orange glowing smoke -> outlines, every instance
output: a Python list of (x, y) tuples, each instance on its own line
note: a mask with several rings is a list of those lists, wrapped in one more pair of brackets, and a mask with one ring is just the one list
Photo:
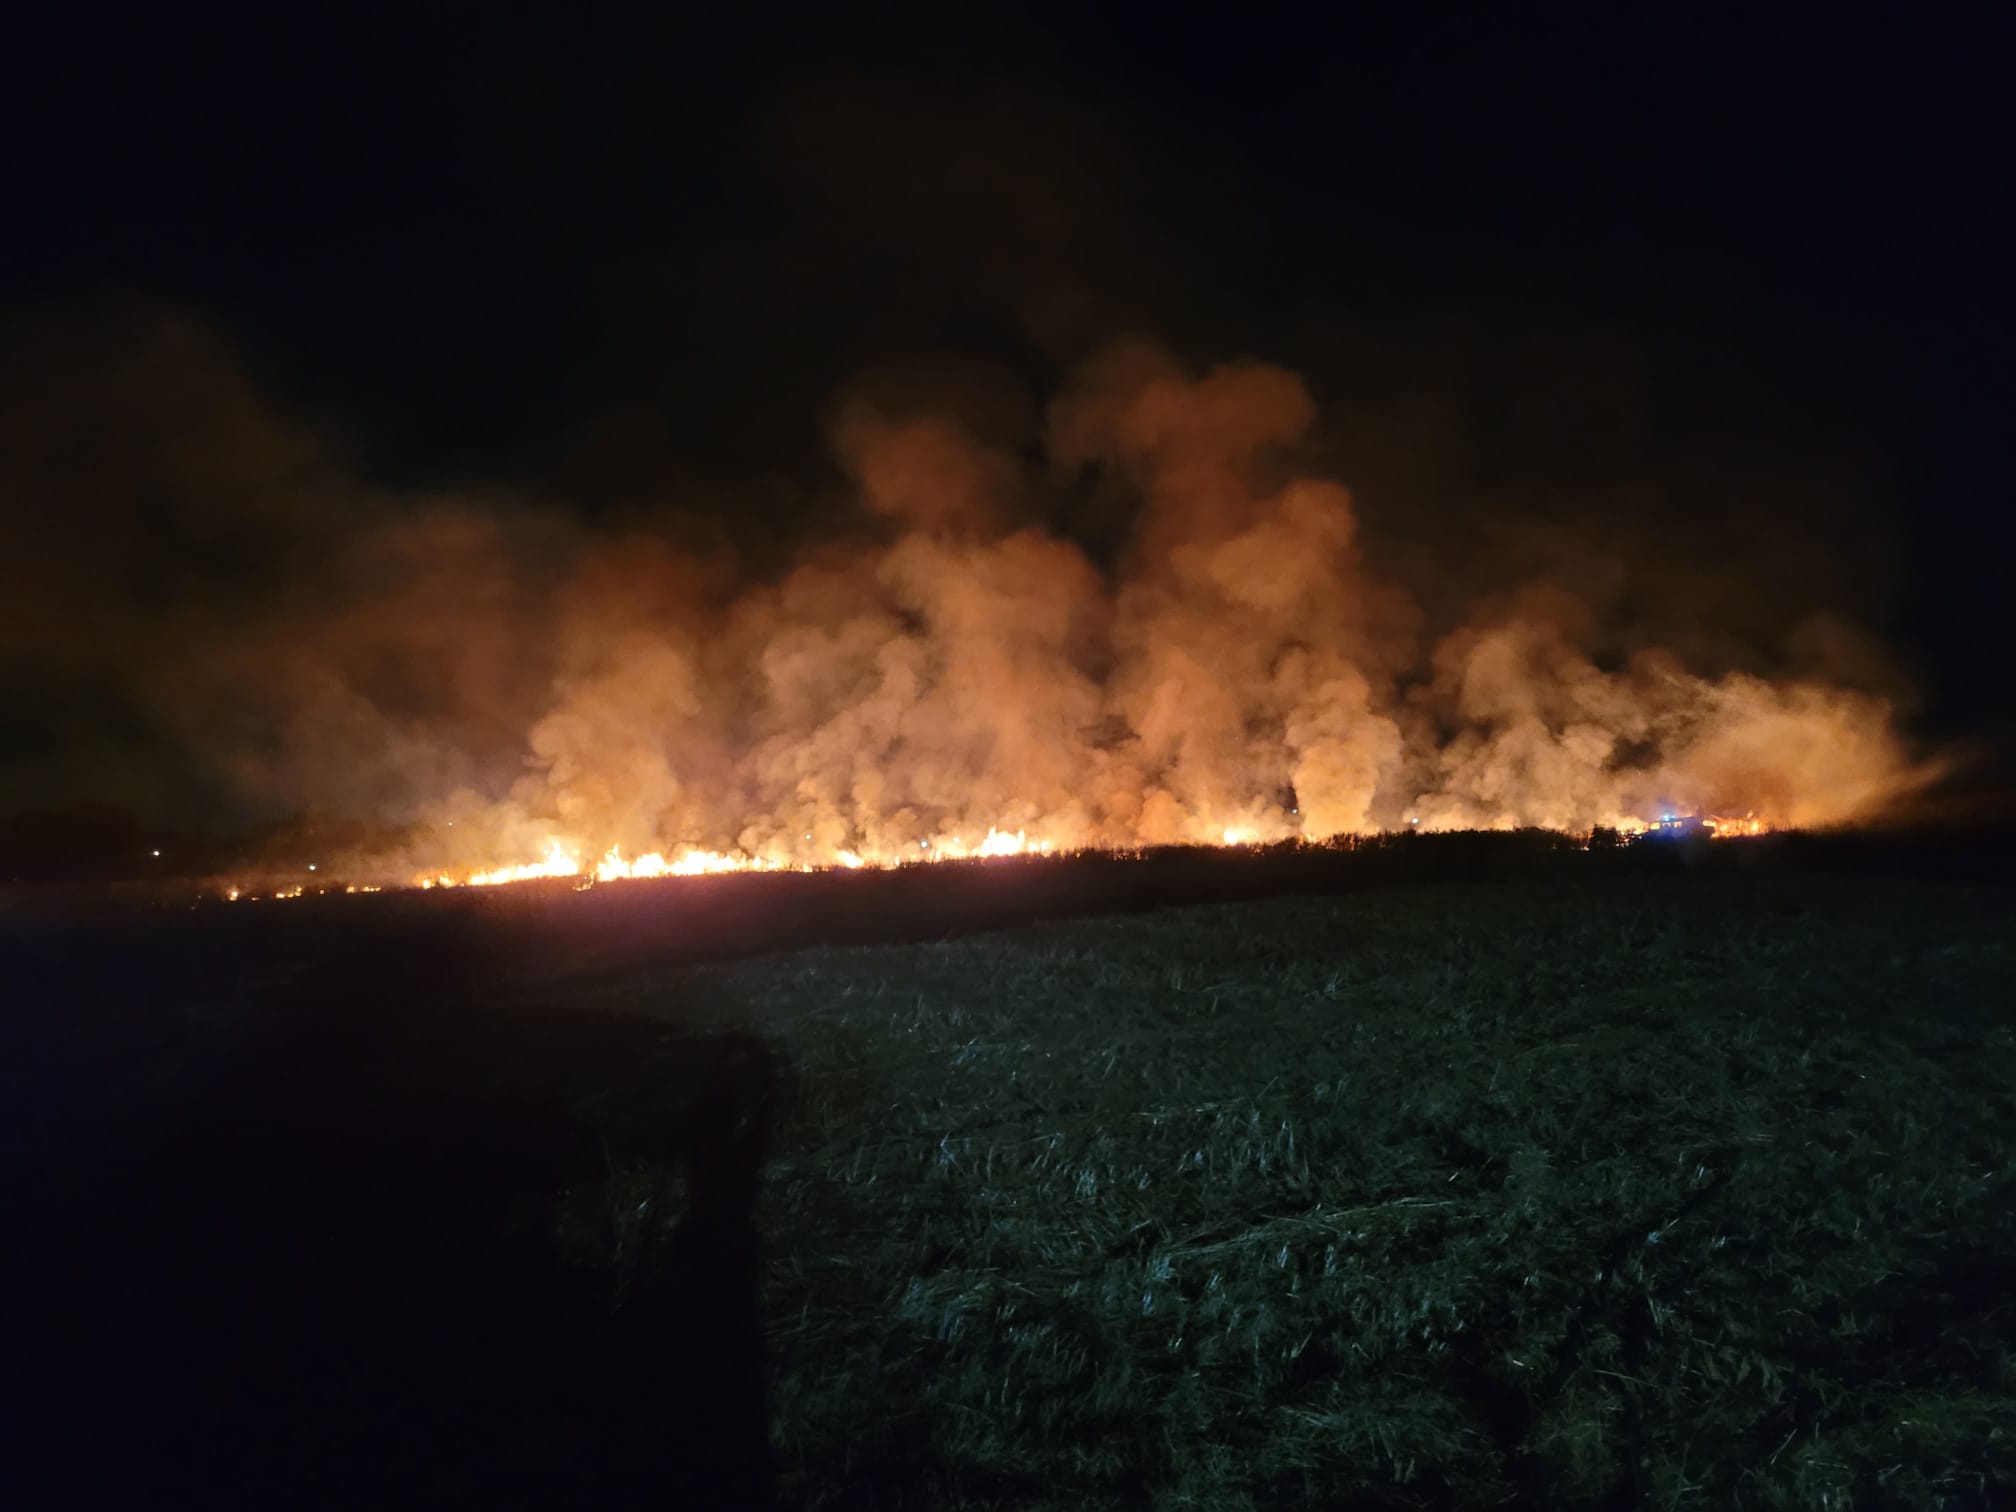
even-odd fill
[[(1293, 373), (1251, 362), (1198, 373), (1138, 344), (1101, 355), (1049, 409), (1042, 458), (981, 440), (952, 418), (846, 407), (834, 438), (860, 509), (852, 534), (751, 585), (646, 536), (536, 543), (559, 583), (535, 596), (502, 566), (510, 538), (463, 513), (424, 523), (375, 548), (414, 577), (395, 609), (460, 658), (437, 681), (468, 699), (467, 743), (408, 724), (381, 727), (359, 696), (332, 694), (300, 721), (319, 763), (343, 758), (342, 780), (405, 794), (403, 847), (342, 857), (340, 875), (424, 886), (491, 885), (544, 878), (597, 881), (1183, 844), (1251, 846), (1411, 828), (1641, 831), (1664, 814), (1702, 815), (1715, 836), (1854, 823), (1878, 815), (1930, 775), (1904, 751), (1883, 698), (1818, 679), (1699, 668), (1622, 632), (1557, 586), (1505, 592), (1437, 622), (1373, 568), (1347, 488), (1297, 466), (1315, 427), (1315, 403)], [(1128, 501), (1133, 535), (1108, 567), (1031, 521), (1064, 514), (1043, 490), (1070, 485)], [(474, 777), (494, 761), (500, 709), (525, 728), (517, 780)], [(360, 613), (341, 630), (369, 666), (384, 662), (384, 620)], [(530, 646), (544, 659), (529, 689), (508, 650)]]

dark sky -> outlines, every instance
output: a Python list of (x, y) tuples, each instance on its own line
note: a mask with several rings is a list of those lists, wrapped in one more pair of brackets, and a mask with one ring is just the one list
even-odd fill
[[(2008, 733), (2008, 365), (2011, 180), (2001, 76), (2011, 55), (2008, 21), (1706, 19), (1696, 10), (1600, 21), (1316, 19), (1310, 6), (1186, 16), (1177, 8), (874, 7), (808, 19), (760, 6), (744, 21), (684, 8), (410, 6), (82, 13), (9, 40), (4, 91), (6, 435), (35, 433), (144, 345), (131, 333), (166, 310), (207, 332), (253, 400), (295, 416), (384, 488), (508, 488), (574, 518), (603, 519), (674, 494), (749, 555), (816, 522), (827, 419), (849, 386), (945, 387), (1008, 418), (1114, 336), (1148, 333), (1202, 362), (1253, 355), (1303, 372), (1332, 423), (1325, 440), (1392, 558), (1465, 582), (1507, 519), (1695, 564), (1751, 556), (1757, 567), (1700, 600), (1711, 619), (1784, 592), (1839, 609), (1886, 644), (1918, 691), (1915, 719), (1933, 737)], [(12, 574), (65, 550), (31, 474), (6, 501)], [(93, 522), (93, 537), (154, 538), (138, 504)], [(55, 631), (22, 615), (0, 619), (14, 655)], [(224, 578), (263, 570), (258, 540), (237, 536)], [(142, 553), (197, 551), (171, 531)]]

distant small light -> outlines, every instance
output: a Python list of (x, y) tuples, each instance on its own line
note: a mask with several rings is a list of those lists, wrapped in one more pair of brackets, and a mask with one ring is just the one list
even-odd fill
[(928, 840), (920, 840), (919, 843), (920, 848), (928, 848), (929, 844)]
[(162, 855), (160, 849), (155, 849), (150, 853), (153, 857), (158, 858)]
[(307, 868), (309, 871), (313, 872), (317, 870), (316, 864), (310, 863)]
[(813, 837), (811, 833), (807, 832), (804, 837), (805, 840), (810, 841)]
[(1418, 818), (1410, 818), (1409, 821), (1410, 826), (1418, 826), (1419, 821)]

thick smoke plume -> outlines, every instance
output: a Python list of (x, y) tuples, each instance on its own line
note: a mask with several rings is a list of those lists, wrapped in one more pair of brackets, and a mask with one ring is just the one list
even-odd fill
[[(244, 814), (319, 813), (370, 822), (385, 838), (324, 859), (325, 870), (390, 883), (566, 859), (590, 872), (604, 855), (783, 865), (877, 862), (1000, 849), (1315, 839), (1403, 827), (1632, 826), (1668, 813), (1755, 815), (1767, 824), (1813, 826), (1868, 820), (1922, 781), (1877, 694), (1814, 679), (1695, 665), (1659, 648), (1618, 652), (1597, 611), (1555, 583), (1496, 593), (1440, 627), (1372, 560), (1347, 483), (1312, 466), (1319, 408), (1297, 375), (1256, 361), (1198, 369), (1141, 342), (1104, 350), (1054, 397), (1031, 446), (977, 433), (953, 409), (857, 399), (839, 408), (829, 436), (852, 513), (781, 570), (750, 581), (728, 554), (681, 548), (646, 522), (613, 530), (497, 498), (391, 497), (353, 481), (335, 456), (246, 387), (201, 330), (168, 321), (147, 350), (188, 400), (169, 426), (136, 420), (103, 394), (68, 397), (132, 432), (93, 456), (13, 448), (16, 492), (152, 490), (162, 533), (206, 538), (253, 565), (161, 581), (174, 552), (99, 558), (88, 602), (58, 576), (11, 596), (14, 677), (108, 686), (144, 734), (153, 774), (100, 793), (155, 808), (227, 797)], [(1125, 542), (1095, 559), (1069, 532), (1071, 501), (1121, 499)], [(91, 559), (81, 535), (44, 558)], [(116, 740), (86, 770), (121, 771)], [(70, 529), (50, 505), (43, 530)]]

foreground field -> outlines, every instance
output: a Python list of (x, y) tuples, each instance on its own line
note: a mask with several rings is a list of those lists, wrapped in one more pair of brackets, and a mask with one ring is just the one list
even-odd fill
[[(10, 1504), (366, 1505), (394, 1493), (450, 1504), (880, 1507), (1986, 1506), (2016, 1496), (2016, 1314), (2001, 1276), (2016, 1243), (2016, 997), (2006, 890), (1735, 869), (1374, 890), (1089, 917), (922, 944), (838, 946), (706, 962), (746, 906), (801, 893), (727, 892), (675, 962), (651, 951), (647, 893), (621, 923), (590, 894), (544, 936), (534, 915), (305, 913), (297, 936), (236, 913), (58, 946), (23, 924), (9, 1107), (8, 1395)], [(915, 878), (833, 898), (807, 931), (859, 938)], [(789, 936), (790, 918), (749, 919), (749, 931)]]
[(604, 982), (581, 999), (639, 1014), (698, 1003), (779, 1047), (793, 1084), (760, 1203), (775, 1435), (786, 1492), (809, 1505), (1486, 1505), (1972, 1505), (2016, 1489), (2016, 1311), (1998, 1277), (2016, 1242), (2016, 1064), (2007, 898), (1940, 888), (1727, 878), (1599, 887), (1428, 889), (1081, 922), (925, 947), (822, 952)]

